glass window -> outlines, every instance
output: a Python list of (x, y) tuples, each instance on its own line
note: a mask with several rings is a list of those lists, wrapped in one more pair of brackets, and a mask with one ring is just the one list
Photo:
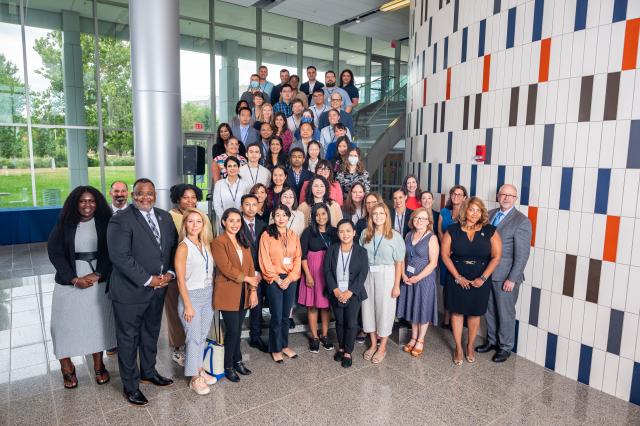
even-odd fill
[[(215, 23), (230, 24), (238, 27), (255, 30), (256, 26), (255, 19), (256, 15), (255, 8), (251, 7), (244, 7), (218, 0), (215, 3), (214, 13)], [(206, 12), (208, 17), (208, 8)]]
[(179, 1), (179, 13), (181, 17), (187, 17), (208, 20), (209, 16), (209, 0), (191, 0), (187, 1)]
[(238, 70), (239, 79), (238, 77), (239, 87), (239, 91), (240, 95), (248, 89), (251, 74), (256, 73), (256, 61), (254, 60), (238, 59)]
[(33, 205), (31, 183), (31, 173), (29, 155), (27, 131), (26, 127), (14, 127), (0, 126), (0, 165), (2, 176), (2, 184), (0, 190), (0, 208), (28, 207)]
[[(107, 189), (114, 180), (122, 180), (132, 185), (135, 180), (135, 174), (133, 150), (133, 132), (129, 130), (127, 131), (105, 131), (104, 134), (106, 163), (105, 170), (105, 182)], [(90, 168), (89, 173), (90, 182), (96, 181), (94, 174), (100, 170)], [(99, 183), (99, 175), (97, 181)]]
[(376, 39), (372, 39), (372, 54), (386, 57), (391, 58), (395, 58), (395, 49), (391, 45), (390, 41), (384, 41)]
[(67, 145), (66, 139), (67, 131), (64, 129), (53, 129), (33, 128), (32, 132), (34, 155), (36, 190), (36, 197), (35, 204), (39, 206), (58, 206), (62, 204), (69, 192), (69, 179)]
[(263, 11), (262, 16), (262, 31), (266, 33), (276, 34), (282, 36), (289, 36), (287, 37), (297, 38), (297, 20), (283, 16)]
[(350, 52), (346, 52), (342, 50), (340, 52), (340, 61), (341, 69), (336, 71), (338, 78), (341, 71), (346, 68), (350, 69), (353, 73), (356, 86), (363, 84), (365, 79), (364, 75), (365, 73), (364, 69), (365, 65), (366, 57), (364, 54), (359, 54)]
[(306, 41), (325, 44), (331, 46), (333, 45), (333, 27), (321, 25), (314, 23), (305, 21), (303, 24), (303, 39)]
[[(0, 123), (8, 124), (13, 123), (26, 123), (26, 100), (24, 83), (23, 79), (24, 73), (22, 51), (22, 43), (20, 27), (19, 25), (0, 22)], [(1, 14), (0, 19), (6, 19)]]
[(366, 49), (366, 38), (363, 36), (355, 34), (342, 30), (341, 29), (340, 36), (340, 48), (352, 50), (360, 52), (364, 52)]
[[(215, 26), (215, 37), (216, 43), (228, 39), (237, 41), (239, 45), (247, 47), (256, 48), (256, 34), (252, 32), (241, 31), (219, 26)], [(255, 48), (253, 51), (253, 56), (255, 59)], [(243, 52), (239, 52), (239, 56), (242, 56)]]
[(269, 75), (269, 80), (275, 84), (280, 83), (279, 76), (279, 71), (284, 68), (288, 69), (291, 74), (297, 73), (297, 44), (295, 41), (287, 40), (269, 36), (263, 36), (262, 43), (263, 50), (262, 52), (263, 64), (268, 67)]
[[(304, 58), (303, 62), (304, 66), (313, 65), (317, 68), (317, 79), (324, 82), (324, 76), (325, 72), (333, 68), (333, 49), (316, 46), (317, 45), (303, 44), (303, 50)], [(304, 81), (306, 81), (306, 70), (305, 72)]]
[[(210, 67), (208, 54), (184, 50), (180, 50), (180, 75), (181, 91), (182, 113), (182, 124), (183, 130), (188, 131), (200, 130), (205, 131), (211, 131), (210, 108), (211, 108), (210, 95)], [(196, 125), (197, 122), (202, 128)]]

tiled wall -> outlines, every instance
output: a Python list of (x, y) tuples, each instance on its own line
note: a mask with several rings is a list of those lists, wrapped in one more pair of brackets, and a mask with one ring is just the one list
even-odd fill
[[(412, 0), (410, 31), (410, 73), (407, 168), (419, 175), (422, 187), (432, 190), (442, 205), (449, 187), (460, 183), (494, 207), (496, 189), (503, 183), (513, 183), (520, 189), (519, 209), (531, 218), (534, 230), (530, 257), (518, 303), (517, 354), (622, 399), (640, 404), (640, 200), (640, 73), (639, 67), (640, 0)], [(475, 145), (486, 145), (486, 162), (474, 162)]]

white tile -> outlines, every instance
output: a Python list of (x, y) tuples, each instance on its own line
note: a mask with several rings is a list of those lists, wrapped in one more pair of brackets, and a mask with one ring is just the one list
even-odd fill
[(634, 359), (636, 346), (636, 342), (638, 331), (638, 315), (625, 312), (624, 317), (620, 350), (619, 356), (630, 359)]
[(613, 158), (614, 144), (610, 142), (611, 135), (615, 135), (616, 125), (616, 121), (610, 120), (612, 121), (606, 121), (602, 123), (602, 132), (601, 136), (606, 135), (604, 139), (605, 143), (600, 143), (599, 160), (598, 167), (603, 168), (612, 168)]
[(604, 376), (606, 352), (595, 348), (592, 352), (592, 357), (590, 370), (589, 385), (590, 386), (596, 389), (601, 390)]
[(553, 279), (553, 283), (552, 292), (555, 294), (561, 295), (563, 290), (563, 284), (565, 261), (566, 255), (561, 252), (555, 252), (554, 255)]
[(615, 263), (606, 261), (602, 262), (600, 281), (598, 297), (598, 304), (603, 306), (610, 307), (612, 302), (615, 277)]
[(517, 353), (525, 358), (527, 353), (528, 335), (528, 324), (522, 321), (518, 322), (518, 334)]
[(597, 187), (598, 173), (598, 168), (586, 168), (585, 173), (584, 182), (582, 188), (583, 192), (582, 212), (593, 212), (594, 210), (596, 194)]
[[(579, 239), (575, 237), (580, 235), (581, 214), (573, 210), (569, 212), (568, 231), (568, 235), (572, 236), (571, 238), (567, 238), (566, 247), (566, 253), (576, 255), (578, 254), (578, 243)], [(559, 232), (562, 232), (560, 228), (559, 227)], [(573, 196), (572, 201), (573, 203)]]
[(600, 389), (604, 392), (615, 396), (616, 392), (617, 381), (619, 365), (619, 361), (620, 357), (614, 354), (608, 353), (607, 352), (605, 360), (605, 366), (603, 378), (602, 389)]
[[(557, 231), (555, 246), (555, 250), (559, 252), (563, 252), (567, 250), (568, 236), (572, 226), (574, 229), (579, 231), (579, 221), (577, 226), (570, 222), (571, 216), (570, 212), (566, 210), (558, 210)], [(576, 240), (573, 237), (572, 240)]]
[(568, 102), (567, 110), (566, 123), (576, 123), (578, 119), (579, 103), (580, 92), (581, 86), (581, 77), (574, 77), (569, 80), (569, 98), (572, 102)]
[(582, 331), (584, 316), (585, 302), (581, 300), (574, 299), (573, 304), (571, 316), (571, 325), (570, 336), (569, 336), (572, 341), (580, 342)]
[(520, 301), (520, 307), (519, 318), (521, 322), (528, 323), (529, 319), (530, 306), (531, 292), (531, 286), (526, 283), (524, 283), (521, 285), (519, 297)]
[(597, 49), (592, 48), (597, 45), (598, 33), (598, 28), (596, 27), (594, 28), (590, 28), (583, 31), (585, 34), (585, 45), (584, 54), (582, 60), (582, 75), (593, 75), (595, 71), (596, 55)]
[(578, 256), (576, 266), (575, 282), (573, 294), (573, 297), (582, 301), (586, 300), (587, 284), (588, 278), (589, 262), (589, 258), (582, 256)]
[(606, 73), (608, 68), (609, 52), (609, 46), (611, 34), (611, 24), (599, 26), (598, 29), (598, 35), (597, 44), (595, 49), (596, 53), (595, 61), (595, 73), (602, 74)]
[(538, 328), (527, 324), (527, 337), (526, 358), (535, 363), (536, 355), (536, 350), (538, 342), (537, 340), (538, 334)]
[(616, 387), (616, 396), (626, 401), (629, 400), (633, 370), (634, 364), (632, 360), (620, 357), (619, 363), (618, 374), (618, 379)]
[[(625, 180), (625, 170), (619, 169), (613, 169), (611, 172), (610, 187), (608, 199), (607, 215), (620, 216), (622, 209), (622, 205), (625, 195), (619, 188), (623, 188)], [(620, 253), (620, 249), (618, 249), (618, 256)], [(620, 232), (622, 232), (621, 228)]]
[(626, 22), (622, 22), (612, 23), (611, 38), (609, 49), (609, 61), (608, 72), (621, 71), (624, 41)]
[(640, 266), (640, 219), (636, 219), (634, 227), (633, 246), (631, 255), (630, 264), (634, 266)]
[[(628, 284), (626, 302), (626, 312), (636, 314), (640, 314), (640, 283), (636, 280), (630, 280)], [(640, 276), (640, 267), (630, 267), (630, 276), (635, 277)]]
[[(618, 236), (618, 244), (616, 258), (616, 262), (626, 264), (631, 264), (631, 257), (634, 243), (635, 221), (633, 218), (627, 217), (621, 217)], [(620, 186), (615, 187), (613, 185), (612, 188), (619, 188)]]
[[(572, 212), (572, 217), (574, 212), (582, 211), (582, 203), (583, 199), (585, 176), (586, 172), (584, 168), (574, 168), (573, 171), (572, 185), (571, 190), (572, 192), (570, 204), (570, 208)], [(571, 235), (577, 235), (576, 233)]]
[(607, 216), (600, 214), (594, 214), (593, 217), (593, 222), (591, 232), (591, 242), (590, 257), (593, 259), (597, 259), (601, 260), (603, 255), (603, 251), (605, 235)]
[(608, 339), (608, 333), (610, 318), (610, 308), (603, 306), (598, 306), (597, 309), (595, 331), (593, 347), (602, 350), (606, 351)]
[(543, 366), (545, 365), (546, 351), (547, 336), (547, 332), (537, 327), (537, 342), (535, 352), (534, 362), (539, 365)]
[(550, 302), (548, 319), (548, 323), (547, 327), (549, 332), (558, 335), (560, 326), (560, 314), (562, 302), (562, 296), (559, 294), (550, 294)]
[[(602, 132), (602, 122), (598, 121), (589, 123), (589, 133), (587, 142), (585, 163), (587, 167), (598, 167)], [(601, 119), (603, 112), (594, 111), (592, 107), (592, 117), (599, 113)], [(592, 100), (592, 105), (601, 102), (598, 100)], [(604, 92), (603, 94), (602, 104), (604, 104)]]
[(629, 266), (627, 265), (616, 264), (615, 269), (614, 281), (612, 298), (611, 307), (618, 310), (624, 311), (626, 304), (627, 286), (629, 279)]
[(544, 266), (542, 270), (541, 289), (551, 292), (553, 283), (554, 263), (555, 257), (555, 252), (548, 250), (544, 250), (544, 259), (543, 257)]
[(582, 67), (585, 49), (586, 31), (578, 31), (573, 34), (573, 40), (571, 62), (571, 77), (575, 77), (583, 75), (582, 71)]
[[(637, 194), (640, 190), (640, 170), (636, 169), (627, 169), (625, 171), (624, 186), (621, 192), (623, 194)], [(622, 196), (622, 205), (620, 214), (623, 216), (636, 217), (636, 209), (639, 199), (636, 197)]]
[(632, 119), (633, 102), (635, 77), (635, 70), (630, 70), (628, 71), (622, 71), (620, 77), (620, 84), (617, 113), (617, 119)]
[(640, 17), (640, 2), (630, 1), (627, 5), (627, 19), (634, 19)]
[(581, 343), (593, 347), (594, 345), (594, 340), (598, 307), (595, 303), (586, 302), (584, 310), (584, 318), (583, 322), (582, 331)]
[(567, 377), (574, 380), (577, 380), (578, 375), (580, 354), (581, 344), (573, 340), (569, 340), (567, 359), (566, 376)]
[(542, 289), (540, 299), (539, 313), (538, 324), (538, 328), (544, 330), (548, 330), (549, 318), (551, 298), (551, 293)]
[[(559, 335), (566, 338), (569, 338), (571, 334), (572, 314), (574, 299), (570, 297), (562, 295), (562, 299), (560, 317)], [(578, 303), (577, 299), (575, 302)]]
[(574, 167), (587, 167), (587, 153), (588, 149), (584, 149), (585, 143), (588, 143), (590, 124), (589, 122), (579, 122), (577, 125), (577, 131), (576, 135), (577, 143), (577, 148), (575, 153), (574, 162)]
[(634, 87), (633, 104), (631, 113), (631, 117), (634, 119), (640, 118), (640, 71), (636, 70), (635, 73), (635, 82)]
[(539, 288), (541, 287), (542, 278), (542, 274), (544, 267), (544, 250), (541, 248), (537, 248), (534, 252), (534, 258), (529, 260), (533, 262), (532, 281), (532, 285)]
[(630, 130), (630, 120), (616, 120), (616, 129), (614, 143), (612, 166), (615, 168), (626, 168)]
[(566, 376), (567, 372), (567, 363), (569, 348), (569, 340), (563, 337), (558, 337), (555, 365), (555, 371), (559, 374)]

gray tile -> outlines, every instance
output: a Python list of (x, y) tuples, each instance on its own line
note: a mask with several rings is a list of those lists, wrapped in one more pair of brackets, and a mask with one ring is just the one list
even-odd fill
[(113, 376), (113, 372), (111, 370), (112, 377), (109, 383), (103, 385), (95, 386), (95, 392), (98, 400), (103, 412), (105, 413), (129, 406), (129, 404), (126, 400), (123, 393), (123, 387), (120, 378)]
[(27, 346), (11, 348), (11, 369), (19, 369), (41, 364), (47, 362), (44, 343), (40, 343), (32, 344)]
[[(276, 403), (271, 403), (238, 415), (234, 417), (222, 420), (216, 422), (216, 424), (233, 425), (271, 425), (276, 426), (297, 424), (296, 420), (287, 414), (285, 410)], [(333, 424), (325, 417), (323, 420), (328, 423)], [(321, 418), (317, 418), (315, 420), (317, 421)]]
[(98, 426), (107, 425), (106, 421), (102, 412), (95, 412), (92, 416), (70, 423), (70, 425), (75, 426)]
[(10, 373), (9, 396), (11, 401), (36, 395), (51, 392), (51, 386), (49, 372), (47, 364), (40, 364), (40, 365), (28, 367), (20, 369), (13, 369)]
[(52, 420), (56, 418), (51, 391), (42, 395), (33, 396), (13, 401), (10, 402), (9, 411), (9, 423), (13, 425), (50, 425)]
[(217, 384), (210, 386), (210, 392), (208, 395), (200, 396), (190, 389), (186, 387), (181, 392), (184, 398), (194, 411), (200, 415), (206, 423), (209, 423), (209, 419), (207, 416), (215, 414), (215, 420), (221, 420), (236, 415), (240, 410), (238, 406), (233, 402), (233, 398), (220, 386)]
[(8, 403), (4, 402), (5, 403), (0, 403), (0, 426), (3, 426), (8, 424), (9, 420)]
[(138, 406), (127, 405), (126, 407), (116, 410), (104, 413), (104, 417), (108, 425), (129, 426), (153, 426), (155, 424), (148, 410), (144, 407), (136, 407)]
[(192, 424), (201, 423), (201, 419), (195, 409), (187, 403), (181, 392), (175, 392), (173, 393), (161, 393), (156, 399), (151, 400), (147, 408), (153, 420), (156, 425)]
[(368, 405), (368, 401), (361, 397), (355, 397), (347, 385), (341, 383), (338, 379), (302, 390), (278, 401), (278, 405), (301, 424), (314, 424), (320, 419), (329, 424), (353, 424), (358, 422), (358, 418), (364, 414), (364, 410)]
[(56, 413), (59, 424), (70, 424), (92, 416), (97, 412), (102, 414), (97, 398), (92, 386), (86, 386), (80, 385), (74, 389), (60, 389), (53, 391), (53, 399)]

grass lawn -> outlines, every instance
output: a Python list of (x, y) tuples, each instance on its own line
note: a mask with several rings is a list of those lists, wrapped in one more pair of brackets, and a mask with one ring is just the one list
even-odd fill
[[(33, 206), (31, 195), (31, 178), (29, 169), (5, 169), (0, 172), (0, 192), (8, 195), (0, 195), (0, 208), (29, 207)], [(45, 189), (60, 189), (60, 206), (64, 201), (70, 192), (67, 168), (39, 168), (35, 170), (37, 205), (40, 206), (44, 205), (43, 196)], [(111, 182), (115, 180), (122, 180), (130, 184), (134, 182), (135, 170), (134, 166), (106, 166), (105, 175), (107, 190)], [(100, 189), (100, 167), (89, 167), (89, 184)]]

